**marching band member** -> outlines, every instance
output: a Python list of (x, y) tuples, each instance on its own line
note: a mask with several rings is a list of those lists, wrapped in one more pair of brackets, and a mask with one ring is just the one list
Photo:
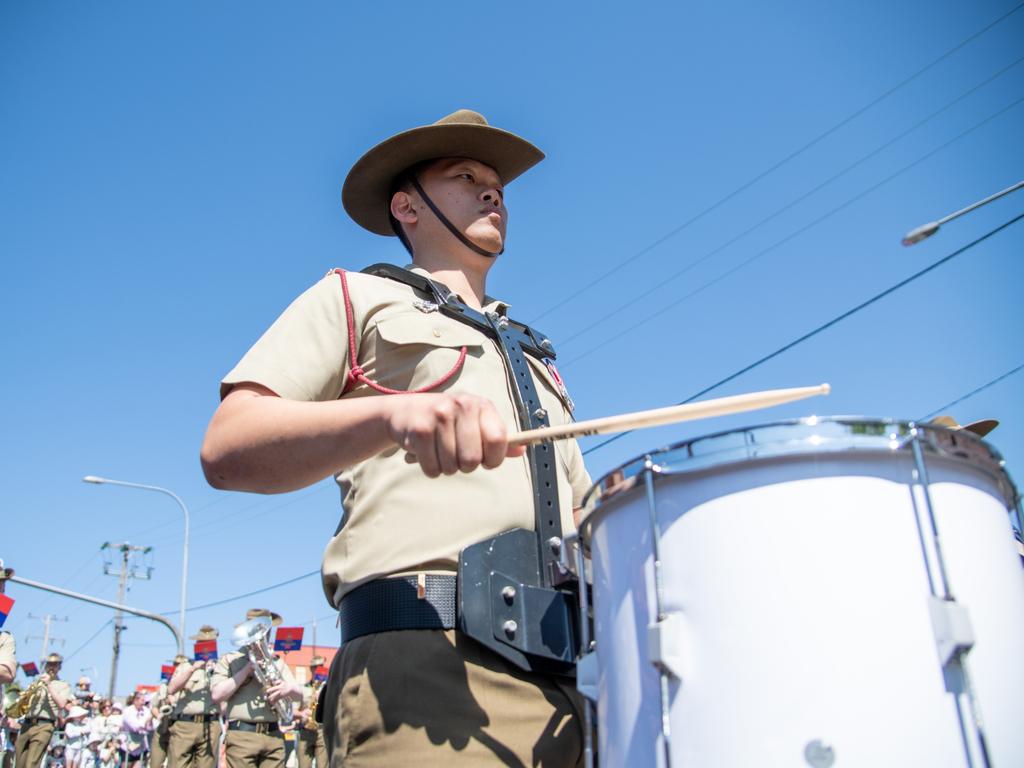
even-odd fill
[[(225, 752), (228, 768), (283, 768), (285, 756), (284, 738), (274, 704), (283, 699), (302, 701), (302, 691), (288, 667), (278, 658), (274, 657), (270, 663), (276, 666), (282, 681), (265, 690), (258, 680), (248, 655), (242, 651), (234, 651), (220, 657), (212, 674), (211, 693), (213, 702), (225, 705), (227, 722), (226, 729)], [(269, 618), (274, 626), (281, 624), (281, 616), (266, 609), (253, 609), (247, 612), (247, 620), (263, 617)]]
[[(16, 643), (13, 635), (6, 631), (0, 631), (0, 700), (4, 700), (3, 695), (6, 685), (14, 680), (17, 671), (16, 650)], [(10, 768), (13, 762), (13, 738), (17, 731), (16, 722), (6, 716), (6, 712), (0, 711), (0, 768)], [(0, 594), (2, 594), (4, 581), (0, 580)]]
[[(168, 687), (169, 694), (176, 697), (173, 710), (168, 719), (170, 723), (170, 739), (168, 755), (168, 768), (214, 768), (216, 761), (222, 732), (219, 716), (219, 708), (212, 697), (211, 678), (216, 662), (198, 660), (192, 664), (186, 657), (180, 657), (183, 661), (176, 667)], [(193, 639), (199, 641), (215, 640), (220, 632), (210, 625), (204, 625)]]
[(45, 756), (60, 713), (71, 697), (71, 686), (58, 678), (63, 660), (61, 654), (51, 653), (45, 660), (44, 671), (33, 684), (40, 686), (31, 696), (29, 707), (23, 720), (17, 743), (16, 768), (37, 768)]
[(15, 639), (12, 634), (6, 631), (0, 631), (0, 693), (2, 693), (2, 686), (12, 682), (17, 674), (16, 647)]
[[(347, 212), (358, 224), (379, 235), (397, 235), (413, 258), (410, 268), (379, 268), (375, 274), (333, 272), (304, 293), (279, 317), (221, 383), (222, 402), (211, 420), (201, 453), (205, 475), (213, 487), (267, 493), (292, 491), (335, 474), (344, 498), (341, 522), (321, 564), (325, 596), (341, 613), (343, 647), (333, 662), (324, 700), (325, 737), (332, 763), (383, 766), (428, 764), (477, 765), (500, 761), (509, 764), (571, 766), (582, 760), (581, 700), (563, 677), (513, 662), (495, 648), (498, 640), (477, 621), (474, 636), (456, 631), (456, 576), (464, 549), (485, 552), (488, 540), (508, 532), (536, 537), (574, 529), (573, 513), (591, 484), (575, 440), (527, 449), (509, 446), (507, 428), (569, 423), (572, 404), (551, 362), (555, 351), (545, 335), (509, 320), (508, 305), (486, 294), (487, 275), (505, 246), (508, 216), (504, 186), (544, 158), (540, 150), (519, 137), (492, 126), (478, 113), (462, 109), (434, 123), (397, 134), (368, 151), (350, 170), (341, 195)], [(536, 542), (548, 574), (554, 547)]]
[(303, 687), (303, 708), (298, 714), (299, 726), (296, 732), (298, 734), (297, 751), (298, 768), (311, 768), (315, 758), (317, 768), (328, 768), (328, 761), (322, 726), (314, 718), (319, 692), (323, 682), (316, 679), (317, 670), (327, 662), (323, 656), (317, 655), (312, 657), (309, 663), (309, 680)]
[[(170, 715), (177, 697), (168, 694), (168, 682), (162, 682), (150, 702), (150, 706), (154, 722), (154, 729), (150, 747), (149, 768), (163, 768), (167, 758), (167, 752), (169, 744), (171, 719)], [(173, 663), (176, 669), (181, 663), (189, 661), (186, 656), (180, 654), (175, 656)]]

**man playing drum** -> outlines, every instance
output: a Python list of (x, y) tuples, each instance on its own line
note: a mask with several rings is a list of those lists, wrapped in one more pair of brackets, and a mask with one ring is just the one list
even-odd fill
[[(398, 235), (412, 255), (412, 266), (369, 274), (334, 271), (298, 298), (222, 381), (222, 402), (210, 423), (201, 454), (207, 478), (214, 487), (267, 493), (293, 491), (335, 474), (343, 495), (343, 520), (325, 552), (322, 570), (325, 595), (340, 612), (343, 646), (333, 662), (322, 705), (327, 743), (334, 765), (576, 765), (581, 758), (582, 739), (578, 705), (570, 679), (544, 671), (529, 649), (519, 657), (483, 632), (470, 637), (454, 629), (467, 615), (456, 603), (456, 570), (477, 556), (459, 558), (489, 538), (524, 530), (535, 543), (543, 520), (543, 572), (549, 575), (561, 532), (574, 529), (573, 513), (591, 483), (574, 440), (527, 449), (509, 446), (509, 430), (570, 422), (571, 402), (550, 362), (555, 350), (543, 335), (507, 318), (508, 305), (485, 294), (487, 274), (505, 245), (508, 218), (504, 186), (544, 158), (536, 146), (491, 125), (478, 113), (461, 110), (438, 121), (391, 137), (366, 153), (349, 172), (342, 195), (346, 210), (358, 224), (379, 235)], [(510, 642), (518, 642), (516, 623), (504, 622)]]

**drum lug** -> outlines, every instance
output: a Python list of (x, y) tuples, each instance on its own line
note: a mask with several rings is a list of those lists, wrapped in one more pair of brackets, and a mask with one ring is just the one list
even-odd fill
[(577, 677), (576, 686), (579, 693), (590, 701), (596, 703), (598, 696), (598, 665), (596, 652), (591, 652), (583, 655), (577, 661), (576, 673)]
[(929, 610), (938, 650), (941, 666), (945, 667), (951, 660), (967, 652), (973, 647), (975, 640), (973, 629), (966, 608), (954, 601), (931, 596), (929, 600)]
[(684, 636), (683, 619), (680, 613), (668, 613), (662, 620), (648, 626), (647, 641), (648, 654), (651, 662), (661, 671), (672, 676), (677, 679), (682, 679), (684, 675), (684, 660), (682, 650), (684, 646)]

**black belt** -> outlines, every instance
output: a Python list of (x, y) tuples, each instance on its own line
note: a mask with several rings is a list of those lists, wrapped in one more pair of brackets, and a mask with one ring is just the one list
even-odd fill
[(275, 734), (280, 734), (280, 728), (278, 722), (254, 722), (231, 720), (227, 726), (227, 730), (234, 730), (274, 735)]
[(172, 717), (172, 722), (186, 722), (201, 723), (210, 722), (217, 719), (219, 715), (213, 714), (200, 714), (196, 715), (179, 715)]
[(452, 575), (435, 575), (427, 574), (421, 592), (417, 575), (371, 581), (356, 588), (342, 598), (338, 609), (342, 644), (364, 635), (390, 631), (421, 629), (453, 629), (456, 625), (456, 577)]
[(33, 725), (37, 723), (47, 723), (54, 724), (55, 722), (53, 719), (44, 717), (26, 717), (22, 723), (27, 726)]

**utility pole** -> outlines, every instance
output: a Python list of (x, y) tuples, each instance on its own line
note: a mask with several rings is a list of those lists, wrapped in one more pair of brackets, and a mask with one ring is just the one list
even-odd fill
[[(134, 546), (127, 542), (115, 544), (106, 541), (101, 547), (101, 551), (111, 550), (121, 553), (120, 571), (113, 571), (110, 563), (104, 562), (104, 575), (115, 575), (119, 577), (118, 597), (117, 601), (118, 605), (123, 604), (128, 579), (150, 580), (153, 568), (139, 566), (134, 561), (134, 557), (137, 553), (146, 554), (152, 551), (152, 547), (144, 547)], [(123, 612), (118, 608), (114, 620), (114, 633), (112, 662), (108, 698), (112, 700), (115, 695), (117, 672), (120, 653), (120, 641), (121, 633), (126, 627), (122, 624), (123, 618)]]
[(312, 621), (312, 653), (311, 658), (316, 655), (316, 647), (317, 621), (315, 616)]
[[(36, 619), (42, 621), (44, 626), (43, 634), (41, 637), (40, 668), (44, 666), (48, 651), (51, 642), (63, 645), (66, 641), (62, 638), (51, 638), (51, 626), (54, 621), (68, 621), (68, 617), (61, 618), (52, 614), (48, 614), (44, 616), (39, 616), (29, 613), (27, 619)], [(40, 636), (26, 636), (26, 643)]]

